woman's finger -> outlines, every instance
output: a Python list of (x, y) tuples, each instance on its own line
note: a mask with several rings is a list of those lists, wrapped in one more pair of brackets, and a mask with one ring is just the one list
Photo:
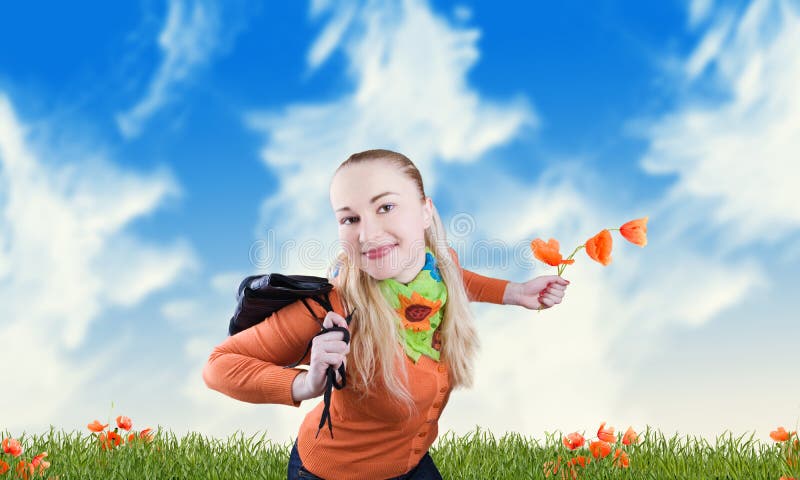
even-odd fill
[(321, 360), (326, 364), (338, 368), (339, 365), (343, 363), (345, 357), (341, 353), (331, 352), (326, 352), (321, 355)]
[(343, 327), (348, 328), (346, 320), (340, 315), (333, 311), (331, 311), (326, 314), (325, 320), (331, 320), (331, 326), (339, 326)]
[[(333, 311), (329, 311), (323, 321), (323, 328), (330, 328), (334, 326), (339, 326), (349, 330), (346, 320), (340, 315)], [(330, 332), (319, 336), (325, 338), (325, 341), (338, 340), (344, 340), (344, 332)]]
[(548, 295), (547, 298), (550, 301), (555, 304), (556, 303), (560, 303), (561, 301), (561, 297), (554, 295)]
[[(335, 339), (323, 341), (321, 338), (320, 348), (325, 352), (330, 353), (345, 354), (349, 352), (349, 344), (345, 344), (342, 340)], [(324, 335), (320, 336), (324, 338)]]
[(546, 294), (555, 298), (561, 298), (564, 296), (565, 292), (560, 290), (550, 290), (546, 292)]

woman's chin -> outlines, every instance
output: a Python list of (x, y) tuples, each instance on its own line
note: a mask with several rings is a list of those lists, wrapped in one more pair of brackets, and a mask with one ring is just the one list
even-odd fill
[(376, 280), (383, 280), (394, 277), (395, 273), (387, 270), (367, 268), (365, 270), (370, 276)]

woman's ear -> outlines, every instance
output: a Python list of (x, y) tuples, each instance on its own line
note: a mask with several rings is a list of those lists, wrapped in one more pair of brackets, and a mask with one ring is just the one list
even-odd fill
[(423, 212), (425, 229), (429, 228), (432, 224), (433, 206), (431, 197), (426, 197), (425, 201), (423, 205)]

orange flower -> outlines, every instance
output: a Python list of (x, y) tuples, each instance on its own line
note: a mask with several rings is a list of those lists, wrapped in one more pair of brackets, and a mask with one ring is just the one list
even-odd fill
[(642, 247), (647, 246), (647, 237), (646, 239), (648, 215), (645, 217), (627, 222), (619, 228), (620, 234), (627, 240), (632, 243)]
[(10, 438), (5, 438), (2, 443), (3, 451), (10, 454), (15, 457), (17, 457), (22, 454), (23, 449), (20, 443), (16, 439)]
[(558, 241), (552, 238), (546, 243), (541, 238), (537, 238), (530, 242), (530, 247), (537, 259), (551, 266), (558, 266), (562, 264), (573, 264), (575, 260), (571, 259), (565, 260), (559, 251), (560, 247)]
[(573, 465), (578, 464), (580, 464), (580, 466), (585, 468), (587, 464), (591, 461), (591, 458), (589, 458), (582, 456), (578, 456), (572, 459), (571, 459), (569, 463)]
[(605, 457), (609, 455), (611, 451), (611, 447), (609, 443), (602, 441), (594, 441), (590, 444), (589, 448), (592, 454), (596, 459), (598, 456)]
[[(576, 480), (577, 478), (577, 473), (571, 465), (569, 469), (570, 470), (562, 470), (561, 477), (564, 480), (569, 480), (571, 476), (571, 480)], [(569, 474), (570, 476), (567, 475)]]
[(153, 439), (153, 435), (149, 432), (153, 429), (149, 428), (142, 430), (140, 433), (139, 438), (145, 439), (146, 441), (151, 442)]
[[(559, 455), (557, 462), (549, 461), (544, 463), (544, 469), (545, 477), (548, 477), (552, 474), (557, 474), (561, 466), (562, 457)], [(577, 479), (577, 474), (572, 466), (572, 462), (569, 462), (565, 465), (569, 467), (569, 471), (566, 468), (561, 471), (560, 479), (569, 479), (568, 474), (571, 474), (572, 479)]]
[(101, 444), (101, 447), (105, 450), (113, 448), (120, 445), (123, 441), (121, 437), (116, 433), (112, 431), (101, 433), (98, 438)]
[(584, 445), (585, 441), (584, 437), (576, 432), (574, 432), (569, 434), (563, 438), (563, 444), (571, 450), (578, 448)]
[(404, 328), (413, 330), (417, 332), (431, 329), (430, 318), (438, 312), (441, 306), (441, 300), (430, 301), (414, 290), (411, 299), (401, 294), (397, 295), (402, 305), (396, 310), (400, 316)]
[[(777, 430), (770, 432), (770, 437), (774, 440), (778, 442), (782, 442), (787, 440), (791, 437), (791, 433), (786, 431), (783, 426), (779, 426)], [(792, 433), (796, 433), (796, 431)]]
[(35, 472), (35, 468), (32, 464), (28, 464), (23, 460), (18, 463), (16, 470), (17, 475), (23, 479), (27, 480), (28, 478), (33, 476)]
[(9, 466), (5, 461), (1, 460), (0, 461), (0, 475), (5, 473), (8, 471), (10, 467)]
[(601, 440), (605, 442), (611, 443), (615, 443), (616, 439), (614, 432), (614, 427), (604, 427), (607, 422), (602, 422), (598, 430), (597, 437)]
[(127, 431), (131, 430), (132, 423), (131, 419), (129, 417), (125, 416), (117, 416), (116, 420), (118, 427)]
[(622, 442), (624, 445), (628, 445), (632, 443), (637, 443), (638, 439), (638, 437), (634, 430), (629, 426), (628, 430), (624, 434)]
[(94, 420), (93, 422), (87, 425), (90, 430), (94, 432), (100, 432), (104, 430), (108, 425), (108, 424), (102, 425), (98, 420)]
[(605, 266), (609, 265), (612, 260), (610, 255), (612, 248), (612, 237), (610, 233), (607, 229), (603, 229), (597, 234), (588, 240), (586, 242), (585, 246), (587, 255), (594, 260)]
[(627, 453), (621, 449), (617, 447), (614, 457), (616, 460), (615, 465), (626, 468), (629, 467), (629, 459)]
[(105, 447), (109, 446), (109, 442), (107, 440), (106, 434), (107, 433), (103, 432), (98, 436), (98, 440), (100, 444), (103, 449), (108, 449)]
[(42, 458), (46, 457), (48, 453), (44, 452), (36, 456), (31, 460), (31, 465), (32, 463), (35, 467), (38, 466), (42, 461), (43, 463)]
[(44, 452), (35, 457), (31, 460), (31, 464), (35, 467), (39, 467), (39, 473), (43, 472), (46, 469), (50, 467), (50, 463), (42, 459), (48, 454)]
[(136, 433), (130, 433), (128, 436), (128, 441), (131, 442), (137, 439), (143, 441), (150, 442), (153, 440), (151, 435), (147, 433), (152, 429), (148, 428), (139, 433), (139, 436), (137, 437)]
[(556, 474), (560, 465), (561, 456), (559, 456), (557, 462), (553, 461), (549, 461), (545, 462), (543, 467), (544, 471), (546, 477), (548, 477), (552, 474)]

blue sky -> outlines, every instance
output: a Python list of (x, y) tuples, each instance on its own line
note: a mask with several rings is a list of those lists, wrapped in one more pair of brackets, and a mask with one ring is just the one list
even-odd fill
[[(318, 255), (308, 263), (291, 243), (319, 242), (330, 252), (337, 233), (326, 190), (333, 171), (351, 152), (386, 147), (406, 153), (418, 165), (465, 268), (518, 282), (553, 272), (531, 261), (509, 261), (511, 251), (537, 237), (557, 237), (568, 251), (598, 231), (649, 214), (649, 245), (643, 250), (615, 238), (614, 263), (605, 269), (584, 256), (563, 274), (573, 282), (562, 304), (540, 316), (518, 307), (472, 304), (484, 343), (475, 389), (454, 392), (439, 426), (462, 434), (479, 424), (499, 433), (511, 430), (542, 438), (544, 431), (592, 431), (601, 422), (715, 438), (726, 429), (768, 440), (768, 430), (800, 420), (799, 388), (791, 366), (800, 332), (794, 318), (800, 215), (794, 183), (800, 146), (799, 2), (594, 2), (590, 10), (584, 2), (232, 2), (175, 0), (107, 5), (101, 2), (67, 6), (5, 5), (0, 20), (0, 224), (0, 340), (5, 357), (29, 359), (5, 380), (19, 396), (0, 398), (1, 428), (43, 432), (52, 424), (70, 431), (106, 414), (111, 401), (135, 422), (215, 435), (266, 430), (278, 441), (288, 441), (316, 400), (299, 407), (243, 404), (206, 388), (199, 373), (213, 347), (223, 340), (239, 279), (260, 270), (322, 275), (332, 256)], [(476, 242), (503, 242), (502, 264), (473, 252)], [(286, 260), (264, 264), (252, 256), (263, 243)], [(59, 293), (41, 299), (40, 288)]]

